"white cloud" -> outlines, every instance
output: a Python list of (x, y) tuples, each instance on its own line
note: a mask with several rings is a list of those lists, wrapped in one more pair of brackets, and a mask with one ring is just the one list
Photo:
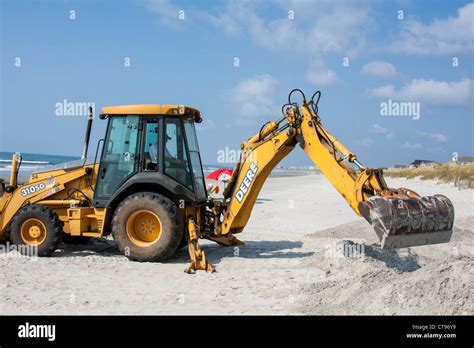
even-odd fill
[(420, 135), (431, 139), (439, 143), (447, 143), (448, 139), (448, 138), (445, 134), (439, 133), (417, 132), (420, 134)]
[(439, 19), (435, 19), (431, 24), (425, 24), (416, 20), (406, 20), (401, 22), (402, 28), (398, 39), (390, 45), (390, 50), (399, 53), (417, 54), (420, 55), (446, 55), (462, 53), (470, 53), (474, 52), (474, 34), (473, 29), (474, 7), (474, 3), (470, 3), (458, 9), (456, 17), (449, 17), (443, 20)]
[[(294, 51), (311, 55), (334, 52), (349, 54), (353, 52), (359, 51), (366, 41), (366, 30), (370, 28), (371, 18), (369, 14), (369, 6), (363, 3), (337, 2), (328, 0), (314, 1), (292, 1), (254, 2), (241, 0), (228, 2), (223, 8), (218, 8), (207, 15), (208, 20), (225, 33), (232, 35), (245, 33), (249, 38), (262, 47), (274, 50), (281, 50), (285, 52)], [(268, 18), (268, 6), (280, 7), (281, 15), (275, 18), (268, 19), (259, 14), (265, 13)], [(291, 8), (296, 18), (292, 19), (288, 18), (288, 12)]]
[[(185, 11), (192, 13), (192, 18), (198, 18), (200, 22), (206, 22), (211, 24), (218, 30), (231, 37), (243, 36), (261, 47), (284, 54), (291, 54), (304, 55), (305, 59), (321, 61), (322, 66), (315, 66), (313, 62), (308, 70), (307, 77), (312, 83), (324, 85), (333, 84), (338, 80), (335, 71), (326, 68), (324, 64), (325, 55), (332, 53), (337, 53), (344, 57), (353, 58), (366, 47), (368, 31), (372, 29), (373, 18), (370, 14), (371, 4), (367, 1), (358, 2), (325, 0), (313, 1), (296, 0), (290, 1), (277, 0), (269, 2), (259, 2), (247, 0), (225, 2), (214, 6), (209, 10), (204, 11), (196, 6)], [(149, 0), (145, 3), (148, 10), (159, 15), (160, 21), (164, 24), (181, 29), (183, 22), (176, 20), (180, 9), (167, 0)], [(269, 7), (280, 13), (277, 17), (269, 15)], [(294, 19), (289, 19), (288, 10), (294, 11)], [(187, 17), (185, 22), (191, 21)]]
[[(335, 71), (327, 68), (324, 62), (326, 54), (337, 53), (352, 58), (363, 49), (366, 43), (367, 32), (371, 26), (372, 18), (369, 14), (370, 8), (366, 3), (336, 2), (328, 0), (316, 1), (274, 1), (281, 9), (281, 15), (276, 18), (263, 17), (260, 13), (267, 13), (268, 2), (230, 1), (225, 7), (206, 15), (210, 22), (223, 32), (231, 36), (244, 35), (261, 47), (284, 54), (293, 54), (302, 55), (311, 61), (306, 77), (310, 82), (320, 85), (327, 85), (334, 84), (339, 80)], [(288, 13), (290, 9), (294, 12), (295, 19), (288, 19)]]
[(405, 142), (405, 143), (401, 145), (402, 148), (409, 149), (421, 149), (422, 147), (423, 146), (419, 143), (412, 143), (408, 141)]
[(394, 138), (395, 136), (395, 134), (388, 129), (378, 124), (374, 124), (372, 127), (372, 132), (383, 135), (387, 140), (390, 140)]
[(364, 146), (367, 147), (371, 146), (374, 142), (374, 140), (370, 138), (365, 137), (360, 139), (360, 143)]
[(295, 20), (297, 23), (304, 22), (306, 25), (306, 29), (301, 30), (299, 38), (302, 42), (303, 52), (307, 52), (311, 49), (318, 54), (322, 52), (326, 53), (331, 52), (343, 53), (351, 56), (362, 50), (366, 43), (366, 38), (369, 30), (371, 29), (373, 18), (370, 14), (371, 4), (367, 2), (360, 1), (356, 3), (345, 1), (293, 1), (289, 3), (283, 2), (282, 8), (287, 9), (294, 9), (295, 13)]
[(373, 61), (364, 65), (361, 70), (361, 73), (368, 75), (370, 75), (384, 78), (388, 78), (396, 76), (397, 73), (395, 67), (391, 63), (383, 61)]
[(386, 98), (394, 98), (394, 97), (396, 93), (395, 89), (393, 85), (387, 85), (379, 87), (372, 89), (370, 89), (369, 92), (372, 96)]
[(445, 135), (441, 133), (432, 133), (434, 134), (429, 134), (429, 137), (436, 141), (436, 142), (445, 143), (448, 141), (448, 137)]
[(388, 129), (378, 124), (374, 124), (372, 127), (373, 131), (378, 134), (386, 134), (388, 131)]
[(196, 127), (200, 132), (203, 131), (207, 131), (216, 128), (215, 122), (212, 119), (204, 118), (202, 123), (198, 123), (197, 122)]
[(207, 15), (207, 17), (212, 24), (221, 29), (222, 29), (225, 34), (229, 36), (236, 36), (240, 34), (241, 33), (241, 29), (239, 24), (231, 14), (225, 13), (220, 16), (217, 16)]
[(144, 3), (145, 8), (149, 11), (158, 15), (161, 23), (168, 26), (172, 27), (176, 29), (180, 27), (179, 16), (179, 12), (182, 8), (177, 7), (168, 0), (146, 0)]
[(397, 90), (393, 85), (388, 85), (370, 90), (370, 94), (377, 97), (388, 98), (401, 101), (411, 101), (424, 103), (432, 105), (447, 106), (472, 106), (472, 95), (471, 91), (472, 85), (472, 80), (466, 79), (455, 82), (450, 82), (418, 79), (414, 79), (404, 86)]
[(329, 85), (337, 83), (339, 80), (334, 70), (329, 70), (326, 66), (321, 60), (317, 59), (312, 62), (309, 69), (307, 73), (307, 80), (316, 85)]
[(264, 74), (240, 82), (229, 92), (229, 99), (235, 106), (239, 112), (241, 124), (247, 124), (256, 119), (263, 116), (266, 116), (271, 118), (278, 109), (277, 104), (273, 101), (274, 89), (278, 82), (272, 75)]

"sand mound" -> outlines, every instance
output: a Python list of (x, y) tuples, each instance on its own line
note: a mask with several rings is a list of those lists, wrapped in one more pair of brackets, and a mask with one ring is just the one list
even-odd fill
[(474, 217), (466, 217), (458, 219), (451, 243), (389, 251), (381, 250), (377, 247), (375, 234), (366, 222), (346, 224), (311, 234), (309, 238), (320, 244), (317, 252), (306, 260), (308, 268), (318, 268), (326, 272), (326, 278), (302, 285), (301, 290), (304, 305), (300, 310), (305, 313), (322, 314), (472, 314), (474, 310), (473, 300), (471, 292), (473, 287), (474, 243)]

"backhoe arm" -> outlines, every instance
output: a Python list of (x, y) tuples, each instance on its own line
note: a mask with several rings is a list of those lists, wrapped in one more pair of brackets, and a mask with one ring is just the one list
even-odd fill
[(265, 181), (275, 166), (294, 149), (298, 143), (312, 161), (329, 180), (338, 191), (348, 202), (359, 216), (358, 203), (373, 195), (375, 190), (381, 191), (387, 188), (379, 170), (362, 168), (358, 174), (347, 162), (357, 163), (356, 156), (346, 148), (332, 135), (323, 127), (320, 120), (310, 108), (310, 104), (305, 102), (301, 109), (294, 106), (287, 109), (284, 116), (277, 121), (267, 123), (261, 131), (242, 144), (242, 150), (239, 163), (235, 167), (234, 174), (224, 194), (224, 198), (230, 198), (228, 206), (225, 212), (221, 234), (238, 233), (245, 227), (258, 195)]
[(275, 166), (294, 149), (296, 142), (296, 132), (294, 128), (288, 127), (282, 130), (278, 126), (285, 121), (286, 117), (280, 118), (280, 120), (268, 123), (263, 127), (261, 131), (242, 144), (240, 159), (234, 170), (233, 175), (224, 193), (224, 197), (230, 199), (223, 213), (223, 220), (218, 233), (225, 235), (229, 233), (237, 233), (241, 232), (247, 223), (256, 200), (261, 189), (266, 180)]
[[(380, 240), (382, 247), (393, 248), (446, 242), (450, 240), (454, 218), (453, 204), (444, 196), (440, 195), (421, 197), (412, 190), (402, 188), (396, 189), (387, 188), (381, 169), (367, 168), (358, 162), (356, 155), (350, 151), (327, 130), (323, 126), (318, 113), (318, 103), (321, 92), (316, 92), (310, 101), (306, 101), (304, 94), (299, 90), (303, 95), (303, 104), (292, 103), (290, 94), (288, 103), (283, 106), (283, 117), (276, 121), (267, 123), (257, 134), (242, 144), (242, 150), (239, 162), (235, 167), (233, 175), (224, 193), (224, 204), (215, 223), (214, 234), (221, 237), (211, 239), (221, 242), (226, 235), (231, 242), (221, 244), (232, 244), (232, 235), (241, 232), (247, 223), (262, 186), (274, 167), (299, 144), (311, 160), (328, 179), (336, 189), (347, 201), (356, 214), (361, 215), (371, 224)], [(313, 100), (317, 95), (318, 101)]]

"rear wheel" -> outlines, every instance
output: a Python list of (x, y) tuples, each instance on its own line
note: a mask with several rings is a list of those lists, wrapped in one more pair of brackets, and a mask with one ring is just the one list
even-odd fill
[(32, 204), (26, 206), (19, 210), (12, 220), (10, 227), (10, 239), (13, 244), (19, 246), (28, 246), (18, 248), (21, 254), (26, 255), (50, 256), (58, 246), (61, 240), (62, 234), (62, 224), (57, 215), (52, 209), (41, 205)]
[(172, 256), (177, 249), (182, 239), (183, 232), (179, 223), (179, 215), (177, 206), (169, 199), (159, 194), (150, 192), (141, 192), (130, 196), (120, 203), (115, 212), (112, 221), (112, 233), (115, 241), (120, 252), (132, 260), (139, 261), (162, 261)]

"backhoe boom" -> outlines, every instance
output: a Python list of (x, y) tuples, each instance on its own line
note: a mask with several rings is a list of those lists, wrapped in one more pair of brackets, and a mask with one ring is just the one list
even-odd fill
[[(293, 150), (297, 143), (317, 167), (328, 179), (335, 188), (346, 200), (357, 215), (361, 215), (371, 224), (380, 240), (382, 248), (392, 248), (439, 243), (450, 241), (454, 216), (454, 209), (448, 198), (440, 195), (428, 197), (421, 197), (412, 190), (402, 188), (393, 190), (387, 186), (381, 169), (368, 168), (359, 163), (355, 154), (349, 150), (324, 127), (318, 114), (318, 103), (321, 92), (316, 92), (310, 102), (306, 101), (304, 95), (301, 106), (291, 102), (291, 92), (289, 98), (289, 103), (284, 106), (283, 111), (284, 115), (279, 120), (267, 123), (259, 132), (242, 144), (242, 152), (229, 183), (224, 192), (224, 203), (216, 212), (214, 234), (210, 239), (229, 245), (238, 243), (233, 235), (242, 231), (247, 223), (261, 188), (275, 166)], [(312, 101), (317, 94), (318, 101)], [(228, 243), (224, 242), (226, 236)]]

